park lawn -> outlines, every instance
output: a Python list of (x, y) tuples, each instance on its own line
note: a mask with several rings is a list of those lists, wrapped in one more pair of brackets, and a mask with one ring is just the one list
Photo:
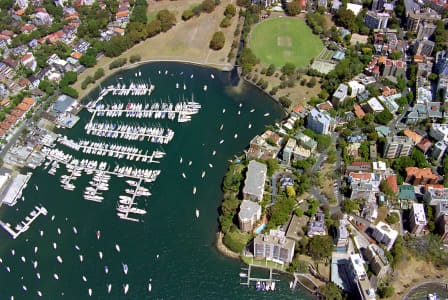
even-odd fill
[(250, 36), (250, 47), (256, 56), (264, 63), (268, 65), (273, 64), (279, 68), (288, 62), (293, 63), (298, 67), (303, 67), (308, 65), (311, 59), (317, 56), (323, 48), (323, 44), (319, 37), (313, 34), (311, 30), (303, 20), (287, 17), (280, 17), (266, 20), (256, 25), (253, 29)]

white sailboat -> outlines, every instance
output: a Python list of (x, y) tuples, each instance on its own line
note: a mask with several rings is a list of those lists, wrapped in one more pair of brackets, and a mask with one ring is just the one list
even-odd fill
[(61, 229), (59, 228), (57, 228), (57, 231), (60, 236), (61, 234)]
[(103, 254), (100, 250), (98, 253), (101, 260), (103, 259)]
[(181, 156), (179, 162), (182, 163), (183, 162), (183, 158)]
[(220, 129), (221, 132), (222, 130), (224, 126), (225, 125), (221, 124)]
[(225, 113), (226, 109), (224, 108), (222, 111), (222, 113)]
[(87, 278), (84, 276), (82, 276), (82, 280), (85, 282), (87, 282)]
[(80, 262), (83, 262), (83, 255), (79, 255)]
[(38, 249), (38, 247), (36, 245), (34, 248), (34, 253), (37, 253)]
[(195, 195), (197, 190), (195, 186), (193, 189), (193, 195)]
[(13, 248), (11, 251), (12, 256), (16, 255), (15, 254), (15, 250)]
[(73, 231), (76, 235), (77, 234), (77, 230), (76, 227), (73, 227)]
[(92, 292), (93, 293), (91, 288), (89, 288), (88, 291), (89, 296), (92, 296)]
[(270, 113), (265, 113), (264, 116), (266, 117), (270, 115)]
[(211, 78), (214, 79), (215, 78), (213, 74), (210, 74)]
[(191, 166), (192, 165), (192, 161), (189, 161), (188, 165)]
[(201, 178), (204, 178), (206, 173), (205, 171), (202, 171)]
[(62, 258), (59, 256), (57, 256), (57, 258), (58, 262), (62, 264), (63, 262)]
[(122, 264), (123, 266), (123, 271), (125, 275), (126, 273), (126, 276), (128, 272), (128, 268), (127, 264)]
[(38, 264), (38, 262), (36, 261), (34, 261), (33, 264), (34, 269), (36, 269)]
[(59, 278), (58, 274), (54, 273), (53, 276), (55, 279), (55, 280), (59, 280)]
[(252, 126), (251, 122), (250, 124), (249, 122), (248, 128), (250, 129)]
[(238, 137), (238, 134), (235, 133), (234, 138), (235, 139), (239, 138)]
[(42, 237), (44, 233), (41, 229), (40, 232), (40, 236)]
[(185, 180), (186, 176), (185, 173), (182, 173), (182, 176)]
[(213, 157), (214, 156), (216, 155), (216, 151), (214, 150), (212, 153)]
[(208, 164), (210, 168), (213, 168), (213, 165), (210, 163)]
[(36, 276), (39, 280), (40, 278), (40, 273), (36, 273)]
[(117, 252), (120, 252), (120, 248), (118, 244), (116, 244), (115, 247)]
[(124, 285), (124, 294), (126, 295), (128, 292), (129, 288), (129, 284), (125, 284), (127, 285)]
[(251, 109), (250, 111), (251, 113), (255, 111), (255, 109)]
[(218, 143), (223, 144), (224, 142), (224, 140), (222, 140)]
[(196, 209), (195, 214), (196, 214), (196, 218), (199, 218), (199, 215), (200, 213), (198, 209)]
[(57, 249), (57, 245), (54, 241), (53, 243), (53, 248), (56, 249)]
[(148, 291), (151, 292), (152, 288), (152, 282), (151, 284), (152, 280), (151, 278), (149, 281), (148, 287)]
[(24, 264), (26, 262), (26, 258), (23, 256), (22, 255), (21, 259)]
[(43, 296), (41, 295), (43, 295), (41, 291), (38, 290), (37, 293), (38, 296), (41, 297)]
[(111, 284), (108, 284), (107, 287), (108, 294), (110, 294), (112, 286)]

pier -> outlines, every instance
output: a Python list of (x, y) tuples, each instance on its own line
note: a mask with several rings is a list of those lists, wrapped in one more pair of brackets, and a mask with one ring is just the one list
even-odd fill
[(271, 268), (269, 268), (269, 278), (261, 278), (253, 277), (251, 276), (252, 270), (253, 265), (249, 265), (248, 268), (249, 269), (244, 269), (242, 270), (247, 270), (247, 274), (243, 273), (241, 273), (240, 276), (243, 274), (246, 276), (243, 276), (247, 279), (242, 282), (239, 283), (242, 285), (247, 285), (249, 288), (252, 281), (253, 282), (256, 284), (258, 282), (266, 282), (270, 284), (280, 281), (281, 280), (273, 278), (273, 275), (280, 275), (276, 273), (273, 273), (273, 269)]
[(142, 141), (146, 138), (150, 142), (162, 144), (166, 144), (172, 140), (174, 136), (174, 131), (170, 130), (172, 129), (137, 127), (124, 127), (124, 129), (119, 130), (115, 130), (116, 126), (112, 128), (108, 127), (108, 125), (100, 123), (96, 123), (92, 124), (87, 124), (93, 126), (86, 126), (86, 133), (89, 134), (109, 138), (120, 138), (130, 140), (137, 140)]
[(20, 222), (22, 223), (15, 226), (18, 228), (18, 231), (14, 231), (9, 224), (5, 223), (2, 221), (0, 221), (0, 226), (1, 226), (11, 235), (13, 239), (15, 239), (21, 234), (29, 229), (31, 224), (39, 215), (44, 214), (42, 215), (47, 215), (48, 212), (45, 207), (41, 206), (42, 207), (35, 206), (35, 210), (33, 210), (30, 214), (31, 217), (26, 216), (25, 221)]
[[(128, 160), (134, 160), (135, 157), (136, 161), (137, 161), (141, 160), (142, 162), (155, 163), (159, 163), (161, 162), (155, 160), (156, 156), (156, 152), (154, 150), (151, 155), (147, 155), (147, 151), (145, 154), (137, 153), (131, 153), (118, 150), (111, 150), (111, 149), (92, 146), (87, 146), (81, 145), (83, 146), (80, 146), (82, 152), (89, 154), (100, 155), (102, 154), (98, 154), (98, 152), (102, 152), (106, 154), (111, 157), (122, 158), (124, 157)], [(97, 153), (95, 154), (96, 151)]]
[(139, 179), (139, 180), (136, 186), (135, 185), (135, 190), (131, 198), (131, 202), (128, 204), (127, 205), (127, 212), (124, 213), (123, 212), (124, 216), (120, 216), (120, 219), (128, 220), (130, 221), (139, 222), (139, 219), (129, 217), (129, 215), (131, 212), (129, 211), (134, 204), (134, 203), (136, 196), (138, 190), (141, 185), (142, 181), (142, 179)]

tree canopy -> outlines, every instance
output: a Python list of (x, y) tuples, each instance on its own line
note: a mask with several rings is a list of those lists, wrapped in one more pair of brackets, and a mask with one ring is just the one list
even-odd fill
[(219, 31), (214, 33), (212, 38), (210, 42), (210, 48), (214, 50), (219, 50), (223, 48), (225, 43), (225, 36), (223, 32), (221, 31)]

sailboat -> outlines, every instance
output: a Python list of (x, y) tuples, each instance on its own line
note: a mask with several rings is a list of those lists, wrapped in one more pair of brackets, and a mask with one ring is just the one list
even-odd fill
[(73, 227), (73, 231), (76, 235), (77, 234), (77, 230), (76, 227)]
[(251, 109), (250, 111), (251, 113), (255, 111), (255, 109)]
[(248, 128), (250, 129), (252, 126), (251, 122), (250, 124), (249, 122)]
[(36, 261), (34, 261), (33, 264), (34, 269), (36, 269), (38, 264), (38, 262)]
[(13, 248), (11, 251), (12, 256), (16, 255), (15, 254), (15, 250)]
[(186, 177), (185, 173), (182, 173), (182, 177), (185, 178), (186, 178)]
[(197, 190), (195, 186), (193, 189), (193, 195), (197, 194), (196, 193), (196, 189)]
[(110, 294), (112, 286), (111, 284), (108, 284), (107, 287), (108, 294)]
[(23, 255), (21, 258), (22, 262), (24, 262), (25, 264), (26, 260), (24, 256)]
[(226, 109), (224, 108), (222, 111), (222, 113), (225, 113)]
[(38, 249), (38, 247), (36, 245), (34, 248), (34, 253), (37, 253)]
[(196, 213), (196, 217), (199, 218), (199, 211), (197, 208), (195, 212)]
[(117, 252), (120, 252), (120, 248), (118, 244), (116, 244), (115, 247)]
[(82, 276), (82, 280), (85, 282), (87, 282), (87, 278), (84, 276)]
[(100, 250), (98, 253), (101, 260), (102, 260), (103, 256), (103, 254)]
[(216, 150), (213, 150), (212, 155), (215, 156), (216, 154)]
[(59, 280), (59, 278), (58, 274), (54, 273), (53, 276), (55, 279), (55, 280)]
[(42, 237), (44, 233), (41, 229), (40, 234), (41, 238)]
[(57, 258), (58, 262), (62, 264), (63, 262), (62, 258), (59, 256), (57, 256)]
[(266, 117), (270, 115), (270, 113), (265, 113), (264, 116)]
[(201, 178), (204, 178), (206, 173), (205, 171), (202, 171)]
[(59, 228), (57, 228), (57, 231), (60, 236), (61, 234), (61, 229)]
[(97, 238), (99, 241), (100, 237), (100, 232), (98, 229), (97, 234)]
[(39, 189), (37, 185), (35, 185), (35, 190), (38, 191)]
[(127, 285), (124, 285), (124, 294), (126, 295), (128, 292), (129, 288), (129, 284), (125, 284)]
[(128, 266), (125, 264), (123, 264), (123, 270), (124, 274), (127, 274), (128, 272)]
[(148, 287), (148, 291), (151, 292), (152, 288), (152, 284), (151, 283), (152, 279), (150, 279), (149, 282)]
[(109, 271), (107, 266), (103, 267), (105, 268), (105, 272), (107, 275)]
[(57, 249), (57, 245), (54, 241), (53, 243), (53, 248), (56, 249)]
[(192, 161), (189, 161), (188, 165), (191, 166), (192, 165)]
[(83, 255), (79, 255), (80, 262), (83, 262)]
[(40, 278), (40, 273), (36, 273), (36, 276), (39, 280)]
[(90, 288), (89, 287), (88, 292), (89, 296), (92, 296), (92, 289)]
[(221, 132), (223, 128), (223, 124), (221, 124), (220, 129)]
[(38, 290), (37, 293), (38, 296), (41, 297), (42, 297), (42, 292)]

